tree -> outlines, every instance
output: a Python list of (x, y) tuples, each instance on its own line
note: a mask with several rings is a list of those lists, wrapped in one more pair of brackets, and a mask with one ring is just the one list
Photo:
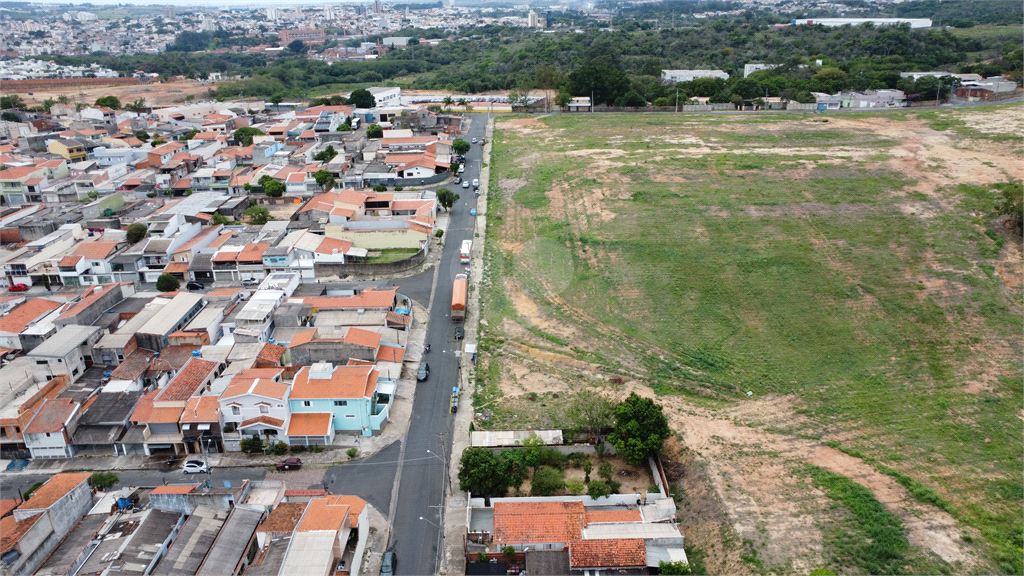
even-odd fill
[(322, 169), (314, 173), (314, 177), (317, 183), (321, 188), (323, 190), (328, 190), (332, 188), (334, 184), (334, 178), (332, 174), (326, 170)]
[(596, 499), (605, 496), (609, 496), (612, 492), (608, 485), (603, 480), (596, 480), (588, 483), (587, 488), (587, 494), (591, 497)]
[(468, 100), (463, 97), (458, 99), (457, 103), (462, 107), (465, 109), (468, 105)]
[(1021, 182), (997, 185), (1001, 190), (1003, 197), (1002, 202), (997, 205), (997, 209), (998, 213), (1010, 216), (1010, 221), (1018, 235), (1024, 234), (1024, 186)]
[(240, 447), (243, 452), (248, 453), (255, 453), (262, 452), (265, 446), (264, 443), (258, 434), (254, 433), (251, 438), (243, 439), (240, 442)]
[(159, 276), (156, 283), (157, 290), (164, 292), (176, 291), (179, 288), (180, 284), (177, 278), (167, 272)]
[(499, 456), (487, 448), (467, 448), (462, 453), (458, 475), (460, 489), (469, 492), (475, 496), (482, 496), (487, 499), (486, 506), (490, 505), (489, 498), (503, 496), (507, 493), (510, 483), (508, 468)]
[(568, 92), (564, 90), (559, 91), (555, 98), (555, 104), (560, 107), (564, 108), (571, 102), (572, 96)]
[(11, 122), (20, 122), (20, 118), (14, 113), (7, 111), (3, 111), (5, 112), (0, 113), (0, 120)]
[(447, 212), (460, 198), (460, 196), (447, 188), (440, 188), (437, 192), (437, 199), (443, 209), (444, 208)]
[(193, 129), (178, 140), (182, 140), (186, 141), (191, 140), (200, 132), (198, 129)]
[(242, 143), (243, 146), (251, 146), (253, 143), (253, 137), (257, 135), (264, 135), (264, 132), (254, 127), (243, 127), (236, 130), (233, 135), (233, 139), (238, 142)]
[(583, 493), (586, 488), (584, 482), (577, 478), (573, 478), (566, 481), (565, 484), (566, 489), (571, 495), (575, 496)]
[(617, 406), (614, 413), (616, 422), (614, 430), (608, 438), (615, 447), (618, 455), (623, 456), (631, 465), (641, 465), (650, 457), (660, 452), (664, 442), (671, 434), (662, 407), (650, 399), (641, 397), (632, 392), (627, 399)]
[(114, 110), (118, 110), (122, 109), (120, 100), (115, 96), (109, 95), (97, 99), (95, 102), (95, 106), (101, 107), (105, 107), (110, 108)]
[(131, 103), (125, 105), (125, 109), (129, 111), (137, 113), (141, 113), (146, 111), (148, 107), (147, 107), (145, 99), (140, 98), (135, 100)]
[(811, 84), (814, 90), (830, 94), (836, 93), (848, 86), (849, 81), (846, 72), (838, 68), (832, 67), (823, 67), (813, 76)]
[(592, 390), (584, 389), (574, 394), (566, 409), (566, 416), (572, 428), (586, 434), (588, 438), (597, 437), (603, 430), (613, 427), (613, 413), (615, 406), (613, 401)]
[(540, 64), (535, 70), (534, 77), (534, 84), (544, 90), (545, 94), (545, 105), (549, 106), (550, 97), (549, 93), (557, 88), (561, 78), (561, 75), (557, 68), (551, 63)]
[(147, 142), (150, 138), (148, 134), (145, 130), (139, 130), (134, 134), (137, 139), (143, 142)]
[(150, 144), (154, 147), (156, 147), (167, 143), (167, 140), (158, 138), (151, 141)]
[(363, 88), (353, 90), (348, 99), (348, 104), (358, 108), (373, 108), (377, 105), (374, 96), (367, 90)]
[(273, 180), (264, 185), (264, 193), (269, 197), (273, 197), (275, 198), (280, 197), (286, 192), (286, 185), (278, 180)]
[(531, 496), (549, 496), (561, 490), (565, 487), (564, 474), (560, 469), (544, 466), (537, 470), (531, 481)]
[(287, 45), (287, 49), (291, 52), (298, 55), (302, 54), (306, 51), (304, 41), (296, 39), (292, 41)]
[(444, 108), (445, 110), (450, 109), (453, 103), (454, 103), (454, 99), (449, 95), (446, 95), (443, 100)]
[(117, 474), (110, 472), (96, 472), (88, 480), (89, 485), (93, 488), (100, 491), (105, 491), (118, 483), (120, 479)]
[(366, 132), (367, 138), (375, 139), (383, 137), (383, 128), (378, 124), (374, 123), (367, 126)]
[(223, 215), (218, 212), (214, 212), (211, 220), (212, 224), (217, 225), (223, 225), (228, 223), (229, 219)]
[(681, 561), (674, 562), (661, 560), (659, 563), (659, 570), (661, 575), (684, 576), (688, 576), (694, 573), (691, 567), (687, 562)]
[(350, 132), (352, 131), (351, 124), (341, 123), (336, 130), (336, 132)]
[(143, 223), (133, 223), (126, 230), (126, 240), (131, 244), (139, 243), (148, 233), (148, 226)]
[(8, 95), (0, 97), (0, 109), (25, 109), (26, 107), (20, 95)]
[(578, 96), (593, 96), (594, 104), (603, 104), (612, 105), (620, 97), (630, 90), (630, 81), (628, 76), (622, 71), (608, 64), (597, 64), (584, 66), (570, 73), (568, 79), (568, 91), (572, 94)]
[(333, 146), (334, 145), (329, 145), (312, 157), (313, 159), (321, 162), (328, 163), (337, 156), (337, 152)]
[(452, 144), (452, 150), (458, 155), (465, 155), (471, 148), (471, 144), (463, 139), (460, 138), (453, 141)]
[(635, 91), (631, 90), (615, 101), (616, 106), (625, 107), (631, 107), (636, 108), (646, 106), (647, 102), (645, 98)]
[(247, 209), (244, 213), (249, 218), (251, 223), (257, 225), (262, 225), (267, 223), (271, 219), (267, 208), (259, 206), (254, 206)]
[(515, 560), (516, 552), (515, 548), (510, 545), (502, 548), (502, 554), (507, 564), (511, 564)]

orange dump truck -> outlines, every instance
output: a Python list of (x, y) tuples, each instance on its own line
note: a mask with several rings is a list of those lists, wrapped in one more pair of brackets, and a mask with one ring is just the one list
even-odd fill
[(466, 274), (460, 274), (455, 277), (453, 286), (451, 318), (453, 322), (460, 322), (464, 321), (466, 313), (466, 307), (468, 288), (468, 280)]

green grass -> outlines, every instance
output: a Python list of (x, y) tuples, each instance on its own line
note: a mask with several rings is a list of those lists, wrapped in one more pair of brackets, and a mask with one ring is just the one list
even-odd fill
[(870, 574), (900, 574), (907, 561), (905, 555), (909, 546), (902, 522), (897, 516), (887, 510), (868, 489), (849, 479), (816, 466), (807, 465), (796, 472), (808, 475), (817, 486), (824, 490), (827, 496), (848, 512), (848, 518), (826, 531), (827, 552), (832, 556), (832, 563), (844, 573), (855, 572)]
[[(1023, 572), (1018, 553), (1022, 500), (1003, 496), (1022, 492), (1019, 471), (1024, 467), (1018, 415), (1023, 398), (1019, 357), (988, 358), (977, 350), (992, 342), (1013, 351), (1021, 348), (1021, 290), (1005, 290), (994, 266), (1007, 240), (986, 233), (1001, 195), (993, 186), (964, 186), (936, 190), (948, 206), (933, 218), (908, 215), (901, 202), (935, 203), (906, 189), (917, 183), (887, 166), (893, 144), (863, 133), (845, 137), (825, 123), (816, 137), (800, 119), (767, 117), (776, 154), (744, 154), (741, 147), (757, 143), (722, 140), (724, 151), (697, 156), (659, 149), (679, 147), (664, 140), (694, 134), (707, 141), (719, 126), (742, 127), (753, 120), (622, 114), (547, 117), (545, 136), (498, 129), (494, 139), (483, 315), (497, 336), (504, 318), (522, 324), (504, 287), (509, 280), (534, 300), (548, 318), (573, 325), (587, 342), (569, 341), (577, 358), (627, 370), (660, 394), (685, 394), (707, 401), (707, 391), (736, 399), (767, 394), (796, 395), (815, 424), (815, 435), (842, 432), (852, 435), (850, 445), (904, 485), (915, 499), (949, 510), (985, 535), (984, 556), (1005, 573)], [(888, 119), (923, 118), (955, 139), (971, 137), (962, 118), (971, 111), (883, 114)], [(869, 150), (871, 161), (827, 164), (806, 148), (825, 142)], [(577, 149), (582, 141), (596, 150), (621, 149), (628, 153), (611, 157), (599, 171), (597, 158), (556, 152)], [(1000, 377), (993, 394), (967, 394), (965, 381), (983, 375)], [(547, 288), (595, 320), (586, 322), (547, 302)], [(600, 188), (600, 207), (615, 217), (599, 219), (583, 202)], [(498, 193), (504, 178), (525, 178), (527, 183), (511, 194)], [(565, 209), (549, 200), (552, 188), (559, 187)], [(933, 570), (909, 554), (910, 568)]]
[(407, 259), (419, 253), (420, 249), (411, 248), (409, 249), (394, 249), (380, 250), (381, 254), (376, 256), (371, 256), (367, 258), (366, 263), (377, 264), (391, 263)]

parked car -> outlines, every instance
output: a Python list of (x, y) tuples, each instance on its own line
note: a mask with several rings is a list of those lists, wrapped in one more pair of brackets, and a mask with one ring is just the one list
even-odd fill
[(256, 279), (252, 278), (247, 278), (242, 280), (242, 286), (250, 287), (251, 286), (258, 286), (260, 283), (260, 281)]
[(21, 292), (29, 290), (29, 286), (25, 284), (21, 283), (11, 285), (8, 289), (8, 291), (13, 292)]
[(429, 376), (430, 369), (429, 368), (429, 363), (423, 362), (420, 366), (417, 375), (417, 381), (425, 381)]
[(455, 329), (455, 339), (458, 340), (462, 340), (464, 337), (464, 328), (461, 326), (456, 326)]
[(396, 554), (392, 551), (386, 551), (383, 556), (380, 574), (383, 576), (392, 576), (396, 567)]
[(296, 457), (292, 457), (284, 460), (276, 464), (276, 468), (278, 471), (287, 470), (297, 470), (301, 469), (302, 465), (301, 459)]
[(471, 186), (470, 185), (469, 181), (463, 181), (462, 183), (462, 187), (463, 189), (467, 189)]
[(187, 290), (201, 290), (205, 288), (204, 284), (196, 281), (189, 281), (186, 285)]
[(462, 182), (463, 181), (461, 176), (460, 176), (456, 178), (454, 182), (456, 184), (461, 184)]
[(474, 138), (471, 139), (471, 143), (474, 144), (476, 144), (478, 141), (478, 139), (474, 137)]
[(474, 189), (475, 190), (479, 188), (480, 184), (480, 183), (479, 179), (473, 179), (472, 181), (472, 185)]
[(182, 470), (186, 474), (205, 473), (209, 473), (210, 471), (208, 464), (204, 462), (196, 460), (189, 460), (184, 463)]

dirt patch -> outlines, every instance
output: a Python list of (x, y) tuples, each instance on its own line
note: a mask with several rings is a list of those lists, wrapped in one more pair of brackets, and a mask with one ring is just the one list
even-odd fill
[(196, 100), (201, 100), (212, 90), (216, 90), (216, 84), (205, 84), (195, 81), (185, 81), (183, 82), (170, 82), (139, 85), (77, 88), (71, 87), (49, 90), (34, 90), (33, 95), (23, 94), (22, 97), (28, 106), (39, 106), (48, 98), (56, 99), (62, 96), (67, 96), (74, 102), (91, 104), (101, 97), (111, 95), (118, 97), (123, 105), (143, 98), (148, 106), (166, 106), (184, 103), (187, 96), (194, 96)]

